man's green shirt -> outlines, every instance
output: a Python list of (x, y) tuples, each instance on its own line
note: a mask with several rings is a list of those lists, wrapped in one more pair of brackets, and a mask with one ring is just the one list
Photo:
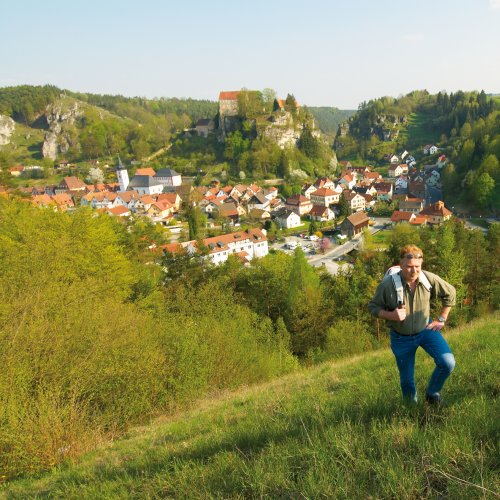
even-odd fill
[[(406, 317), (404, 321), (385, 321), (388, 327), (403, 335), (411, 335), (419, 332), (426, 328), (431, 320), (430, 315), (430, 304), (431, 296), (440, 298), (443, 306), (454, 306), (456, 298), (456, 291), (454, 287), (435, 274), (425, 271), (425, 274), (433, 288), (429, 292), (419, 281), (414, 293), (402, 277), (404, 293), (404, 303), (406, 307)], [(397, 308), (397, 294), (391, 276), (386, 276), (379, 285), (372, 300), (368, 304), (369, 311), (373, 316), (378, 317), (380, 310), (393, 310)]]

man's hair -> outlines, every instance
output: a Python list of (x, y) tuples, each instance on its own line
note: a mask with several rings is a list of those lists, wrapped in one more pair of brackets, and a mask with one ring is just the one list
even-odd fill
[(407, 258), (407, 255), (414, 255), (415, 257), (412, 258), (420, 258), (418, 256), (423, 259), (423, 252), (420, 248), (415, 245), (409, 244), (410, 245), (406, 245), (401, 249), (400, 254), (400, 258), (402, 259)]

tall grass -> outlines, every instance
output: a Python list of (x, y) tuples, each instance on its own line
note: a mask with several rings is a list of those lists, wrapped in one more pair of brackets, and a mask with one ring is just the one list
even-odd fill
[[(401, 402), (395, 365), (391, 352), (385, 350), (334, 363), (329, 363), (255, 387), (201, 402), (195, 410), (157, 421), (152, 426), (132, 430), (127, 438), (90, 454), (78, 463), (68, 463), (41, 477), (23, 479), (5, 485), (3, 491), (7, 498), (367, 498), (495, 498), (499, 491), (498, 419), (500, 319), (497, 314), (450, 333), (448, 339), (457, 359), (457, 367), (443, 391), (448, 404), (441, 408), (428, 407), (423, 401), (409, 408)], [(417, 385), (422, 394), (434, 364), (425, 353), (417, 355)]]

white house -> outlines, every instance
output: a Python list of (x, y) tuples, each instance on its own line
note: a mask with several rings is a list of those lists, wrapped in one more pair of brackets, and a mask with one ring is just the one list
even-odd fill
[(406, 191), (408, 187), (408, 179), (403, 176), (399, 176), (395, 181), (394, 188), (395, 186), (395, 191), (399, 192)]
[(289, 210), (285, 210), (278, 214), (275, 219), (277, 224), (282, 228), (288, 229), (298, 227), (302, 225), (300, 217), (297, 213)]
[(426, 154), (432, 155), (436, 153), (438, 149), (437, 146), (430, 144), (426, 145), (425, 145), (423, 149), (423, 153)]
[(335, 215), (333, 211), (328, 207), (319, 205), (314, 205), (312, 209), (309, 214), (312, 220), (319, 221), (329, 221), (334, 219)]
[(403, 173), (403, 169), (401, 165), (399, 164), (391, 164), (388, 170), (388, 175), (390, 178), (394, 178), (398, 177)]
[(321, 205), (327, 207), (332, 204), (336, 204), (339, 202), (340, 196), (337, 192), (329, 188), (320, 188), (313, 192), (310, 196), (311, 201), (315, 205)]
[(129, 186), (128, 184), (129, 189), (134, 189), (141, 196), (146, 194), (151, 195), (157, 195), (163, 192), (163, 184), (159, 182), (156, 178), (148, 175), (135, 175), (130, 181)]
[[(226, 261), (230, 255), (236, 255), (243, 259), (247, 262), (253, 258), (258, 258), (263, 257), (268, 254), (268, 243), (265, 231), (258, 229), (247, 229), (249, 230), (236, 232), (204, 239), (202, 244), (209, 249), (207, 257), (216, 265)], [(175, 253), (183, 250), (189, 254), (194, 254), (197, 250), (197, 243), (195, 240), (178, 244), (171, 244), (161, 247), (171, 252)]]
[(162, 168), (156, 172), (155, 179), (160, 183), (166, 188), (171, 188), (179, 186), (182, 184), (182, 178), (180, 174), (173, 170), (169, 168)]

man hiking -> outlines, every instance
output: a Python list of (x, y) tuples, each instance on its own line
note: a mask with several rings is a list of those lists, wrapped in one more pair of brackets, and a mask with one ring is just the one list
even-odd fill
[[(386, 276), (378, 286), (374, 296), (368, 306), (370, 313), (374, 316), (385, 320), (390, 329), (391, 349), (395, 356), (399, 372), (403, 398), (417, 402), (417, 393), (414, 377), (415, 354), (418, 347), (422, 347), (434, 360), (436, 367), (430, 379), (426, 394), (426, 402), (439, 405), (442, 401), (440, 391), (444, 383), (455, 367), (455, 360), (448, 344), (439, 331), (444, 327), (451, 308), (455, 303), (456, 292), (454, 287), (435, 274), (422, 270), (423, 254), (422, 250), (414, 245), (406, 245), (400, 251), (400, 271), (395, 274)], [(430, 295), (441, 298), (442, 306), (439, 316), (435, 319), (430, 318)]]

